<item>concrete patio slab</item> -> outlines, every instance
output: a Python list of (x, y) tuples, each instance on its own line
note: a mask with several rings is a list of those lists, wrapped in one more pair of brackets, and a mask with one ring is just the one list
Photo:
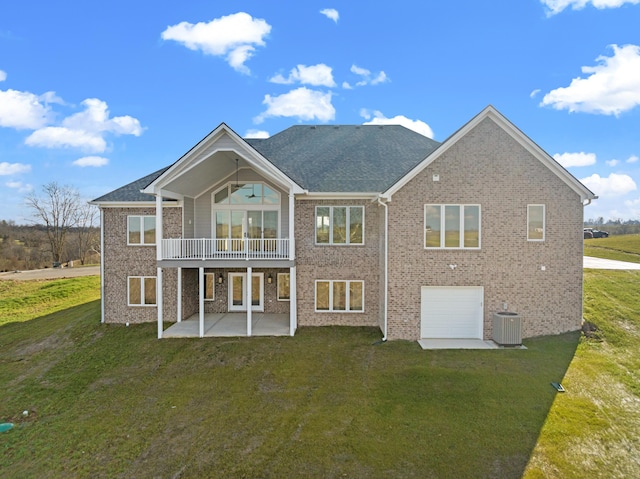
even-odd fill
[[(206, 313), (204, 320), (204, 337), (238, 337), (247, 336), (247, 319), (245, 313)], [(252, 336), (286, 336), (290, 335), (289, 324), (289, 314), (252, 313)], [(199, 337), (199, 316), (195, 314), (187, 319), (172, 325), (163, 331), (163, 338), (180, 338)]]

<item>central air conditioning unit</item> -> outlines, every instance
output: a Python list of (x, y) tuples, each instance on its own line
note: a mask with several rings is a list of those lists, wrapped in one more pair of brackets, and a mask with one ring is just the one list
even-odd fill
[(493, 341), (502, 346), (520, 346), (522, 343), (522, 329), (521, 318), (517, 313), (509, 312), (498, 312), (493, 314)]

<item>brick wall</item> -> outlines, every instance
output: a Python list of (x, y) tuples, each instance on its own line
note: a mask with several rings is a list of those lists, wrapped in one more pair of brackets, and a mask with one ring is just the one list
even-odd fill
[[(295, 214), (297, 284), (297, 317), (299, 326), (347, 325), (358, 326), (377, 326), (379, 321), (379, 250), (379, 215), (378, 206), (369, 200), (331, 201), (327, 200), (311, 201), (296, 201)], [(315, 209), (317, 205), (336, 206), (350, 206), (363, 205), (365, 209), (364, 221), (365, 237), (365, 244), (349, 246), (315, 245)], [(315, 312), (315, 280), (364, 280), (364, 313), (351, 313)]]
[[(520, 313), (523, 319), (523, 335), (527, 337), (559, 333), (579, 329), (581, 322), (582, 300), (582, 227), (583, 209), (579, 196), (490, 119), (485, 119), (393, 196), (389, 209), (389, 339), (420, 339), (421, 286), (484, 286), (484, 338), (491, 338), (493, 312), (501, 310), (503, 302), (508, 302), (509, 310)], [(424, 250), (424, 204), (481, 204), (481, 250)], [(527, 242), (527, 204), (546, 204), (546, 240), (542, 242)], [(439, 174), (439, 182), (432, 181), (433, 174)], [(448, 264), (457, 264), (457, 269), (451, 270)]]
[[(104, 271), (105, 323), (136, 323), (157, 321), (157, 307), (128, 306), (127, 290), (127, 276), (157, 276), (155, 245), (143, 246), (127, 246), (127, 216), (132, 215), (155, 215), (155, 208), (104, 208), (103, 212), (104, 218)], [(163, 273), (163, 317), (165, 321), (175, 321), (177, 317), (176, 299), (177, 283), (177, 270), (164, 268)], [(179, 238), (181, 234), (182, 213), (180, 207), (163, 208), (163, 237)]]

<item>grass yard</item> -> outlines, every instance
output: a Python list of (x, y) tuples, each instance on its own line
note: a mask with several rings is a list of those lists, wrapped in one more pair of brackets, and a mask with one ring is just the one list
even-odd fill
[(588, 256), (636, 263), (640, 263), (640, 235), (635, 234), (633, 235), (621, 235), (611, 236), (607, 238), (596, 238), (584, 240), (584, 254)]
[(99, 299), (100, 295), (100, 278), (96, 275), (77, 278), (71, 278), (46, 281), (16, 281), (6, 280), (0, 281), (0, 326), (6, 323), (27, 321), (40, 316), (54, 312), (65, 310), (73, 306)]
[[(416, 343), (398, 341), (375, 345), (381, 333), (371, 328), (301, 328), (294, 338), (218, 338), (157, 341), (154, 324), (127, 327), (99, 324), (99, 302), (94, 300), (24, 322), (9, 322), (0, 327), (0, 422), (13, 421), (17, 427), (0, 435), (0, 469), (2, 477), (156, 477), (185, 478), (220, 477), (386, 477), (454, 478), (640, 477), (640, 447), (638, 359), (627, 351), (638, 351), (640, 323), (637, 294), (638, 272), (598, 272), (588, 272), (585, 316), (598, 325), (600, 339), (581, 339), (577, 333), (527, 340), (528, 350), (422, 351)], [(549, 384), (560, 380), (568, 391), (559, 395)]]

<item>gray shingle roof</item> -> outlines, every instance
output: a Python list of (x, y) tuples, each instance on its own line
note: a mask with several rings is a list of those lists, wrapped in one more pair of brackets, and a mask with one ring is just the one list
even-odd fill
[[(305, 126), (300, 125), (289, 128), (267, 139), (246, 139), (248, 143), (300, 186), (311, 192), (379, 192), (385, 191), (438, 147), (439, 143), (404, 127), (397, 125), (338, 125)], [(140, 192), (170, 167), (166, 167), (98, 198), (93, 202), (141, 202), (154, 201), (154, 197)]]
[(141, 193), (141, 190), (151, 183), (169, 168), (168, 166), (153, 173), (121, 187), (93, 200), (93, 202), (99, 203), (100, 202), (155, 202), (155, 196)]
[(397, 125), (342, 125), (338, 126), (324, 125), (320, 126), (293, 126), (267, 139), (251, 139), (245, 140), (281, 170), (300, 185), (311, 192), (382, 192), (392, 185), (436, 149), (439, 143), (404, 127)]

